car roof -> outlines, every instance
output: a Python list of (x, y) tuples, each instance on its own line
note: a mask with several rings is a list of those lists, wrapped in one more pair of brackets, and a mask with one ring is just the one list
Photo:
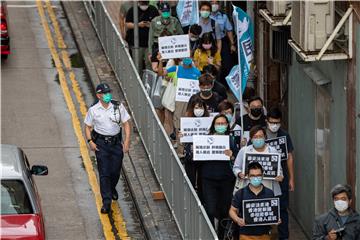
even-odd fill
[(13, 145), (1, 144), (0, 147), (1, 156), (0, 157), (0, 163), (1, 175), (2, 179), (10, 178), (13, 179), (15, 178), (22, 179), (23, 167), (24, 167), (23, 162), (23, 157), (22, 152), (17, 146)]

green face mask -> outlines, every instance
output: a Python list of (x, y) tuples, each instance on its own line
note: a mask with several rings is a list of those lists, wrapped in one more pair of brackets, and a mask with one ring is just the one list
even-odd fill
[(112, 99), (112, 94), (110, 93), (106, 93), (102, 96), (102, 100), (106, 103), (109, 103)]
[(164, 19), (168, 19), (170, 16), (170, 11), (165, 11), (167, 12), (162, 12), (162, 16)]
[(215, 125), (215, 131), (220, 134), (221, 134), (225, 133), (227, 129), (227, 125)]

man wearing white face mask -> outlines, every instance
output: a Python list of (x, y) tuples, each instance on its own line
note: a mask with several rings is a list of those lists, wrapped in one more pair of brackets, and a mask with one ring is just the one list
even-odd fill
[(345, 240), (360, 240), (360, 215), (354, 210), (349, 206), (352, 202), (352, 191), (350, 185), (344, 185), (338, 184), (333, 188), (331, 192), (332, 198), (334, 202), (334, 207), (329, 212), (322, 215), (316, 218), (315, 220), (312, 239), (317, 240), (323, 239), (330, 240), (340, 239)]
[(269, 110), (267, 114), (266, 123), (267, 126), (266, 131), (267, 139), (270, 139), (285, 136), (287, 141), (288, 159), (281, 161), (281, 165), (283, 170), (284, 180), (280, 184), (282, 194), (280, 198), (280, 204), (281, 208), (280, 211), (282, 222), (278, 227), (279, 239), (284, 240), (289, 238), (288, 217), (287, 209), (289, 205), (289, 191), (294, 191), (295, 184), (294, 183), (294, 157), (293, 153), (294, 149), (290, 135), (286, 131), (281, 128), (281, 124), (282, 114), (279, 108), (274, 107)]

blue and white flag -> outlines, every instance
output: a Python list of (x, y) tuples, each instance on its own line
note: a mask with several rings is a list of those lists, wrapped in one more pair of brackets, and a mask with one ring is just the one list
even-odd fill
[(182, 27), (189, 26), (194, 24), (198, 24), (199, 20), (199, 11), (198, 0), (179, 0), (176, 10), (177, 11), (177, 15), (182, 26)]
[[(236, 31), (238, 43), (238, 55), (239, 65), (234, 66), (230, 73), (226, 78), (228, 84), (230, 88), (238, 99), (240, 101), (242, 93), (245, 89), (247, 81), (249, 76), (251, 63), (252, 63), (253, 59), (254, 28), (250, 17), (240, 8), (233, 6), (234, 8), (233, 14), (234, 22), (236, 26)], [(241, 93), (239, 92), (241, 88)]]
[[(226, 81), (231, 90), (237, 99), (240, 100), (240, 87), (244, 85), (244, 84), (240, 84), (239, 78), (240, 79), (239, 69), (239, 65), (235, 65), (231, 70), (226, 78)], [(246, 81), (245, 83), (246, 86)]]

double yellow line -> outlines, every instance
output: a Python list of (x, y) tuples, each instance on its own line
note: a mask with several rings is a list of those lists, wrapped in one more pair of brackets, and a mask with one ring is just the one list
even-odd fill
[[(94, 171), (85, 139), (82, 133), (81, 123), (76, 111), (76, 108), (70, 93), (70, 90), (67, 83), (66, 76), (59, 54), (56, 49), (55, 43), (45, 14), (43, 3), (42, 1), (37, 1), (37, 7), (45, 33), (50, 51), (59, 75), (60, 85), (68, 108), (71, 115), (72, 123), (79, 145), (80, 151), (87, 174), (89, 179), (89, 183), (94, 194), (98, 213), (103, 227), (104, 235), (106, 239), (115, 239), (115, 235), (112, 230), (112, 226), (109, 217), (105, 214), (101, 214), (100, 209), (102, 205), (102, 201), (99, 187), (95, 171)], [(87, 108), (77, 81), (74, 73), (71, 67), (71, 62), (67, 51), (66, 50), (66, 45), (60, 30), (59, 25), (52, 7), (49, 1), (45, 1), (47, 11), (52, 23), (56, 37), (57, 42), (57, 46), (61, 54), (62, 60), (66, 69), (69, 74), (72, 89), (79, 104), (82, 117), (83, 119), (87, 113)], [(113, 202), (112, 205), (113, 212), (112, 213), (112, 218), (114, 221), (117, 232), (116, 236), (122, 239), (129, 239), (125, 222), (117, 202)]]

